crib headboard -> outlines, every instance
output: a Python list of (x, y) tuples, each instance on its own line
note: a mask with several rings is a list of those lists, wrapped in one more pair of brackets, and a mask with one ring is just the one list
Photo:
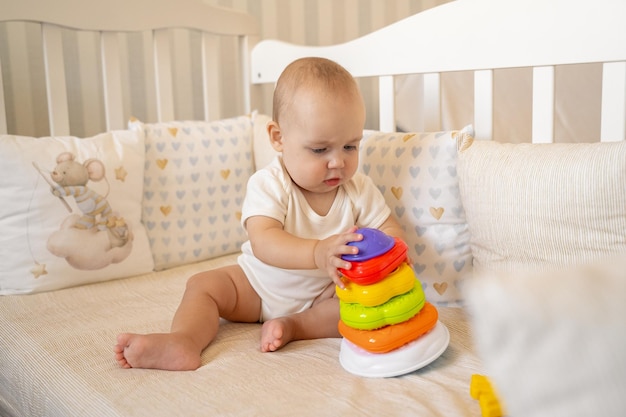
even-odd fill
[[(182, 117), (175, 108), (178, 94), (198, 96), (184, 98), (188, 101), (196, 100), (206, 120), (222, 117), (220, 93), (232, 95), (240, 93), (240, 112), (250, 110), (249, 83), (249, 56), (248, 37), (258, 33), (258, 22), (250, 15), (226, 9), (208, 6), (200, 1), (186, 0), (148, 0), (128, 2), (121, 0), (93, 1), (71, 0), (0, 0), (0, 38), (5, 38), (5, 49), (0, 40), (0, 133), (7, 133), (9, 125), (30, 125), (38, 116), (32, 110), (21, 112), (22, 107), (39, 108), (33, 101), (38, 101), (37, 88), (44, 89), (48, 107), (39, 116), (49, 118), (49, 133), (53, 135), (78, 134), (71, 129), (72, 98), (67, 95), (82, 80), (74, 79), (85, 75), (68, 67), (67, 55), (85, 44), (93, 44), (96, 50), (89, 58), (98, 85), (90, 89), (97, 92), (84, 96), (85, 108), (72, 113), (89, 112), (91, 108), (102, 109), (105, 125), (95, 131), (124, 128), (130, 115), (136, 116), (132, 101), (124, 93), (131, 83), (148, 83), (148, 101), (154, 101), (156, 116), (154, 121), (171, 120)], [(32, 49), (25, 41), (40, 36), (41, 54), (30, 63), (30, 67), (44, 66), (44, 80), (35, 87), (29, 84), (42, 81), (22, 76), (19, 64), (32, 59), (26, 49)], [(229, 71), (224, 60), (238, 61), (233, 67), (239, 72), (240, 85), (236, 91), (221, 91), (220, 71)], [(134, 73), (128, 61), (134, 51), (129, 44), (138, 42), (147, 46), (147, 52), (138, 58), (145, 72)], [(184, 85), (184, 93), (177, 93), (174, 88), (176, 70), (185, 65), (194, 68), (180, 78), (184, 80), (198, 77), (198, 85)], [(68, 31), (89, 32), (90, 36), (76, 40), (68, 35)], [(129, 40), (122, 35), (131, 32), (142, 32), (140, 37)], [(188, 36), (191, 41), (180, 47), (175, 38)], [(233, 49), (229, 56), (223, 54), (228, 38)], [(175, 32), (183, 28), (191, 35)], [(4, 87), (3, 78), (12, 80)], [(78, 51), (78, 60), (85, 59)], [(94, 103), (94, 98), (101, 100), (101, 104)], [(40, 25), (35, 31), (30, 25)], [(37, 135), (44, 132), (25, 132)]]
[(474, 125), (477, 139), (491, 139), (493, 135), (493, 70), (505, 68), (532, 67), (533, 78), (532, 95), (532, 142), (552, 142), (554, 137), (555, 66), (588, 63), (602, 63), (601, 131), (598, 135), (602, 141), (626, 140), (626, 10), (626, 2), (619, 0), (576, 1), (566, 0), (457, 0), (425, 11), (355, 40), (337, 45), (318, 47), (304, 47), (271, 40), (262, 41), (251, 51), (252, 83), (273, 83), (287, 64), (297, 58), (305, 56), (323, 56), (341, 63), (356, 77), (379, 77), (379, 130), (395, 131), (394, 102), (394, 76), (408, 74), (423, 74), (423, 88), (424, 114), (414, 116), (424, 118), (424, 127), (429, 130), (439, 130), (441, 123), (441, 101), (440, 78), (442, 73), (456, 71), (474, 71)]

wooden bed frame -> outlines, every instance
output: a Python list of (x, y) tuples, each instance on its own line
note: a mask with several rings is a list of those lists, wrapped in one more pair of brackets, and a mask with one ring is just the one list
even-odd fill
[[(220, 38), (232, 38), (236, 44), (233, 53), (240, 63), (240, 67), (236, 73), (241, 93), (242, 113), (250, 110), (249, 52), (249, 36), (258, 34), (258, 24), (252, 16), (227, 9), (211, 8), (198, 2), (186, 2), (177, 7), (167, 0), (88, 2), (77, 0), (64, 0), (52, 3), (35, 0), (26, 0), (18, 2), (3, 1), (0, 22), (41, 22), (41, 36), (49, 129), (50, 135), (67, 135), (76, 133), (70, 131), (70, 108), (68, 101), (67, 63), (64, 59), (63, 29), (70, 29), (95, 33), (99, 43), (102, 98), (107, 130), (124, 129), (133, 111), (123, 105), (122, 65), (128, 58), (119, 33), (144, 32), (147, 44), (152, 46), (151, 54), (153, 74), (146, 74), (154, 79), (153, 87), (156, 104), (156, 119), (147, 121), (175, 120), (176, 116), (175, 107), (173, 64), (176, 45), (171, 40), (170, 29), (183, 28), (201, 33), (201, 47), (188, 53), (196, 53), (202, 87), (199, 96), (204, 106), (204, 120), (216, 120), (222, 116), (222, 95), (232, 94), (221, 89), (224, 72), (220, 50)], [(0, 133), (7, 133), (7, 108), (5, 111), (4, 90), (0, 64)], [(11, 58), (18, 61), (27, 59), (24, 52), (16, 51)], [(186, 96), (185, 100), (191, 101), (195, 98)]]
[[(206, 13), (206, 7), (193, 3), (184, 9), (192, 13), (183, 13), (164, 0), (126, 3), (117, 0), (112, 3), (90, 5), (86, 11), (84, 2), (69, 0), (53, 5), (35, 0), (25, 0), (18, 2), (4, 2), (0, 21), (20, 21), (47, 22), (41, 26), (47, 100), (51, 135), (70, 135), (66, 74), (64, 69), (61, 27), (97, 31), (100, 35), (102, 86), (107, 130), (123, 128), (133, 111), (124, 108), (122, 97), (120, 45), (116, 32), (149, 30), (153, 48), (155, 90), (158, 121), (175, 119), (171, 57), (173, 53), (167, 28), (186, 27), (203, 32), (200, 53), (204, 120), (221, 118), (220, 57), (217, 43), (220, 36), (236, 37), (240, 68), (242, 113), (251, 111), (251, 89), (247, 85), (275, 82), (282, 69), (295, 58), (310, 55), (326, 56), (339, 62), (351, 71), (355, 77), (377, 77), (379, 81), (379, 130), (395, 131), (395, 99), (394, 76), (410, 74), (424, 74), (424, 114), (414, 116), (423, 118), (426, 131), (440, 130), (441, 126), (441, 74), (445, 72), (474, 71), (474, 125), (477, 139), (491, 139), (493, 135), (493, 71), (502, 68), (533, 67), (532, 108), (532, 142), (552, 142), (554, 137), (555, 66), (588, 63), (602, 63), (601, 130), (598, 137), (603, 141), (625, 140), (626, 136), (626, 54), (622, 40), (626, 38), (626, 29), (621, 22), (626, 13), (622, 2), (608, 0), (595, 3), (592, 10), (582, 2), (556, 0), (548, 5), (540, 0), (522, 2), (514, 1), (462, 0), (431, 9), (373, 33), (340, 45), (324, 47), (304, 47), (271, 40), (262, 41), (250, 51), (249, 36), (258, 34), (258, 25), (251, 16), (219, 9)], [(7, 132), (7, 112), (2, 81), (0, 76), (0, 133)], [(556, 23), (565, 18), (568, 24), (558, 26), (558, 35), (554, 36)], [(442, 21), (454, 22), (443, 29), (437, 26)], [(599, 27), (589, 23), (590, 19), (604, 23)], [(402, 43), (394, 42), (398, 36), (407, 40)], [(492, 16), (510, 16), (496, 20)]]
[[(474, 125), (478, 139), (491, 139), (493, 134), (493, 72), (497, 69), (523, 67), (533, 67), (532, 142), (552, 142), (554, 135), (555, 66), (588, 63), (603, 63), (601, 137), (602, 141), (626, 140), (626, 49), (623, 41), (626, 37), (626, 27), (620, 22), (626, 15), (626, 4), (615, 1), (601, 1), (590, 5), (580, 1), (555, 0), (548, 3), (540, 0), (521, 1), (457, 0), (407, 18), (393, 25), (344, 44), (326, 47), (302, 47), (271, 40), (260, 42), (252, 52), (252, 82), (257, 83), (274, 82), (286, 64), (299, 57), (317, 55), (328, 57), (344, 65), (356, 77), (379, 77), (380, 131), (395, 131), (394, 102), (394, 76), (410, 74), (424, 74), (424, 114), (414, 116), (423, 117), (426, 132), (441, 129), (441, 104), (440, 73), (456, 71), (474, 71)], [(590, 23), (590, 19), (604, 24), (599, 27)]]
[[(65, 40), (68, 33), (87, 31), (96, 48), (98, 86), (85, 102), (91, 112), (103, 114), (103, 130), (126, 129), (128, 118), (136, 115), (127, 97), (129, 57), (126, 34), (139, 31), (143, 45), (148, 45), (145, 81), (150, 87), (155, 109), (143, 122), (163, 122), (190, 116), (179, 111), (181, 101), (201, 103), (203, 120), (215, 120), (252, 111), (263, 84), (273, 84), (284, 67), (295, 58), (311, 55), (333, 58), (359, 78), (377, 78), (379, 86), (380, 131), (395, 131), (395, 77), (421, 73), (424, 81), (424, 113), (420, 115), (428, 132), (442, 127), (441, 77), (447, 72), (470, 71), (474, 74), (474, 126), (477, 139), (493, 139), (494, 71), (505, 68), (532, 67), (532, 142), (554, 141), (555, 68), (562, 65), (595, 63), (602, 66), (601, 128), (596, 139), (603, 141), (626, 140), (626, 1), (598, 0), (589, 3), (567, 0), (457, 0), (419, 14), (345, 44), (321, 47), (296, 46), (266, 39), (253, 46), (260, 27), (251, 15), (208, 6), (197, 0), (0, 0), (0, 35), (12, 33), (0, 41), (0, 135), (24, 135), (20, 129), (48, 119), (47, 135), (81, 135), (72, 126), (74, 104), (68, 93), (75, 85), (67, 69)], [(20, 391), (1, 388), (0, 415), (161, 415), (184, 414), (262, 415), (426, 415), (478, 416), (480, 407), (469, 396), (469, 376), (482, 368), (473, 347), (469, 320), (463, 308), (443, 306), (439, 317), (450, 328), (451, 342), (445, 355), (424, 372), (388, 379), (359, 378), (342, 370), (337, 360), (339, 341), (335, 339), (298, 342), (276, 354), (262, 354), (256, 350), (259, 328), (256, 324), (224, 323), (219, 336), (202, 357), (208, 365), (189, 373), (120, 369), (111, 352), (115, 334), (128, 330), (129, 323), (143, 331), (166, 328), (190, 274), (236, 261), (233, 254), (200, 263), (129, 278), (44, 293), (0, 296), (0, 348), (15, 355), (4, 361), (22, 373), (0, 371), (0, 383), (17, 382)], [(13, 37), (27, 26), (41, 47), (42, 81), (25, 93), (19, 64), (40, 51), (24, 50), (23, 36)], [(184, 53), (190, 56), (188, 68), (202, 87), (176, 91), (175, 58), (181, 52), (172, 34), (183, 27), (195, 36)], [(61, 334), (48, 334), (54, 325), (47, 313), (64, 326)], [(53, 353), (42, 352), (41, 339)], [(53, 391), (58, 386), (72, 388), (66, 391)], [(90, 320), (101, 320), (96, 329)]]

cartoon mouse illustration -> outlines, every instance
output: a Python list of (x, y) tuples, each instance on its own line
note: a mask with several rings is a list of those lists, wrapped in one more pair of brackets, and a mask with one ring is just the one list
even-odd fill
[(63, 152), (57, 156), (56, 161), (57, 165), (50, 174), (51, 179), (55, 182), (51, 184), (53, 194), (58, 197), (73, 197), (83, 215), (73, 224), (74, 228), (87, 230), (95, 227), (99, 230), (106, 230), (109, 235), (112, 247), (121, 247), (128, 241), (128, 229), (123, 218), (114, 216), (110, 205), (106, 198), (87, 186), (89, 180), (98, 182), (104, 179), (106, 182), (105, 173), (105, 165), (99, 159), (88, 159), (82, 164), (75, 160), (75, 156), (70, 152)]
[(63, 152), (56, 157), (57, 165), (50, 174), (51, 178), (57, 185), (52, 188), (52, 193), (58, 197), (74, 197), (77, 205), (83, 214), (74, 227), (81, 229), (88, 229), (97, 226), (96, 220), (100, 220), (99, 225), (106, 225), (107, 220), (112, 215), (112, 210), (106, 198), (87, 186), (89, 180), (96, 181), (100, 181), (105, 178), (105, 166), (99, 159), (88, 159), (82, 164), (76, 161), (74, 155), (69, 152)]

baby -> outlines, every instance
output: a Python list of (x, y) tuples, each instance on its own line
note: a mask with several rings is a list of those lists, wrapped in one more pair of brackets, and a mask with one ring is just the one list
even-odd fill
[(344, 286), (338, 268), (349, 269), (351, 265), (340, 257), (345, 254), (355, 254), (359, 249), (347, 243), (363, 239), (356, 231), (360, 227), (377, 228), (390, 235), (402, 238), (402, 229), (394, 218), (381, 193), (368, 177), (358, 171), (359, 146), (365, 121), (365, 106), (356, 82), (344, 68), (332, 61), (320, 58), (302, 58), (291, 63), (280, 76), (275, 89), (273, 103), (273, 120), (266, 125), (272, 147), (279, 153), (267, 167), (258, 171), (250, 178), (242, 211), (242, 223), (250, 239), (243, 244), (237, 264), (199, 273), (189, 279), (181, 302), (174, 316), (170, 332), (146, 335), (125, 333), (118, 335), (114, 350), (116, 359), (122, 367), (156, 368), (170, 370), (193, 370), (201, 366), (201, 353), (217, 335), (220, 317), (235, 322), (262, 322), (261, 347), (262, 352), (276, 351), (293, 340), (338, 337), (339, 303), (334, 291), (335, 285)]

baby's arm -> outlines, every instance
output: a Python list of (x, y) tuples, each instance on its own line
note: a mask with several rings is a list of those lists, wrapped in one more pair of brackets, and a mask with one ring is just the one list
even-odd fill
[(253, 252), (257, 258), (268, 264), (285, 269), (324, 269), (336, 284), (342, 287), (344, 286), (337, 268), (350, 268), (350, 263), (340, 258), (342, 254), (354, 254), (358, 251), (357, 247), (346, 245), (349, 242), (362, 240), (362, 235), (355, 233), (357, 228), (353, 227), (343, 233), (331, 236), (322, 240), (300, 238), (284, 231), (282, 224), (276, 220), (265, 216), (254, 216), (247, 219), (246, 226)]

